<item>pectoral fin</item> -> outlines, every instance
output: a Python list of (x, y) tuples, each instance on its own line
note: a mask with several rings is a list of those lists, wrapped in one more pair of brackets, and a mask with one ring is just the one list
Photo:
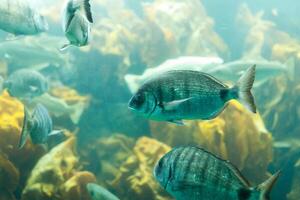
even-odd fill
[(47, 135), (50, 136), (51, 136), (63, 134), (63, 131), (61, 130), (53, 130), (52, 132)]
[(181, 120), (168, 120), (168, 122), (181, 126), (184, 126), (185, 125), (183, 121)]
[(62, 46), (62, 47), (58, 50), (62, 52), (69, 48), (71, 45), (72, 44), (66, 44)]
[(30, 85), (32, 86), (29, 86), (30, 91), (32, 92), (36, 92), (38, 89), (38, 87), (34, 86)]
[(174, 110), (181, 104), (193, 98), (185, 98), (187, 99), (175, 100), (170, 102), (164, 103), (163, 104), (165, 110)]

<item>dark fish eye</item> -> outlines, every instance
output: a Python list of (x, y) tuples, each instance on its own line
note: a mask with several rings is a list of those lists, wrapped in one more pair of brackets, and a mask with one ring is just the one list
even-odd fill
[(142, 106), (145, 100), (145, 96), (142, 94), (137, 94), (134, 98), (134, 102), (138, 108), (139, 107)]

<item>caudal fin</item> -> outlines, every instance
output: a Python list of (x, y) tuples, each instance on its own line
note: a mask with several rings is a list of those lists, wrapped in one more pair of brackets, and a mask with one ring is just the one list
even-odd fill
[(76, 104), (71, 106), (71, 109), (70, 118), (74, 124), (78, 124), (79, 121), (82, 114), (83, 113), (86, 106), (85, 107), (85, 103), (80, 102)]
[(256, 113), (256, 107), (253, 95), (252, 96), (251, 89), (252, 89), (255, 78), (256, 65), (252, 65), (254, 66), (248, 68), (245, 73), (241, 76), (236, 85), (234, 88), (237, 89), (238, 94), (238, 98), (244, 106), (254, 113)]
[(24, 106), (24, 116), (22, 129), (20, 138), (18, 146), (19, 150), (20, 149), (24, 146), (27, 140), (28, 135), (30, 131), (29, 128), (29, 120), (30, 116), (26, 108)]
[(260, 192), (261, 196), (260, 194), (260, 199), (258, 200), (269, 200), (270, 198), (270, 194), (273, 187), (279, 177), (281, 173), (281, 171), (279, 171), (273, 175), (268, 179), (264, 182), (256, 187), (256, 190)]

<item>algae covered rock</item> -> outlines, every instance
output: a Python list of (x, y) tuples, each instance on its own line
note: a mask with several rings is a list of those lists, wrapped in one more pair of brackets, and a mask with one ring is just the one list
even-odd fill
[(32, 171), (32, 172), (23, 191), (22, 200), (35, 200), (51, 199), (58, 198), (58, 194), (57, 192), (60, 186), (64, 184), (66, 180), (72, 176), (74, 172), (78, 159), (75, 153), (75, 138), (71, 137), (66, 141), (53, 148), (50, 152), (42, 157), (38, 162)]
[(209, 121), (187, 121), (185, 126), (181, 127), (171, 124), (159, 122), (151, 122), (151, 128), (153, 137), (173, 147), (180, 145), (198, 145), (219, 156), (230, 161), (237, 166), (246, 177), (251, 181), (258, 184), (267, 178), (267, 167), (272, 160), (272, 135), (265, 129), (263, 121), (258, 114), (253, 114), (244, 109), (240, 104), (235, 101), (231, 101), (227, 107), (221, 115), (214, 119)]
[(136, 143), (133, 149), (133, 154), (127, 158), (127, 159), (120, 167), (118, 175), (115, 180), (111, 183), (111, 187), (113, 187), (116, 192), (116, 195), (120, 197), (125, 200), (136, 200), (141, 199), (154, 200), (170, 199), (166, 193), (162, 189), (155, 180), (152, 174), (152, 171), (155, 164), (161, 157), (171, 149), (170, 147), (154, 139), (149, 138), (145, 137), (141, 137)]

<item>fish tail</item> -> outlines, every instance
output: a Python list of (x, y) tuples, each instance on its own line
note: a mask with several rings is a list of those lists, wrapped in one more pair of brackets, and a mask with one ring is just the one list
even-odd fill
[(237, 92), (237, 97), (242, 103), (247, 108), (254, 113), (256, 113), (256, 107), (253, 95), (252, 96), (251, 89), (252, 89), (255, 78), (255, 75), (256, 65), (252, 65), (254, 66), (248, 68), (246, 72), (241, 76), (236, 85), (236, 86), (233, 87), (233, 90)]
[(70, 117), (71, 121), (75, 124), (78, 124), (79, 121), (81, 116), (84, 111), (85, 107), (85, 104), (81, 102), (80, 102), (72, 106), (71, 107), (71, 112)]
[(19, 150), (20, 149), (24, 146), (27, 140), (28, 135), (30, 131), (29, 126), (29, 120), (30, 116), (25, 106), (24, 107), (24, 116), (22, 129), (20, 138), (18, 146)]
[(267, 180), (256, 187), (255, 190), (259, 192), (260, 194), (260, 199), (258, 200), (269, 200), (270, 198), (270, 194), (272, 189), (274, 185), (278, 179), (281, 173), (281, 171), (279, 171), (273, 175), (268, 179)]

